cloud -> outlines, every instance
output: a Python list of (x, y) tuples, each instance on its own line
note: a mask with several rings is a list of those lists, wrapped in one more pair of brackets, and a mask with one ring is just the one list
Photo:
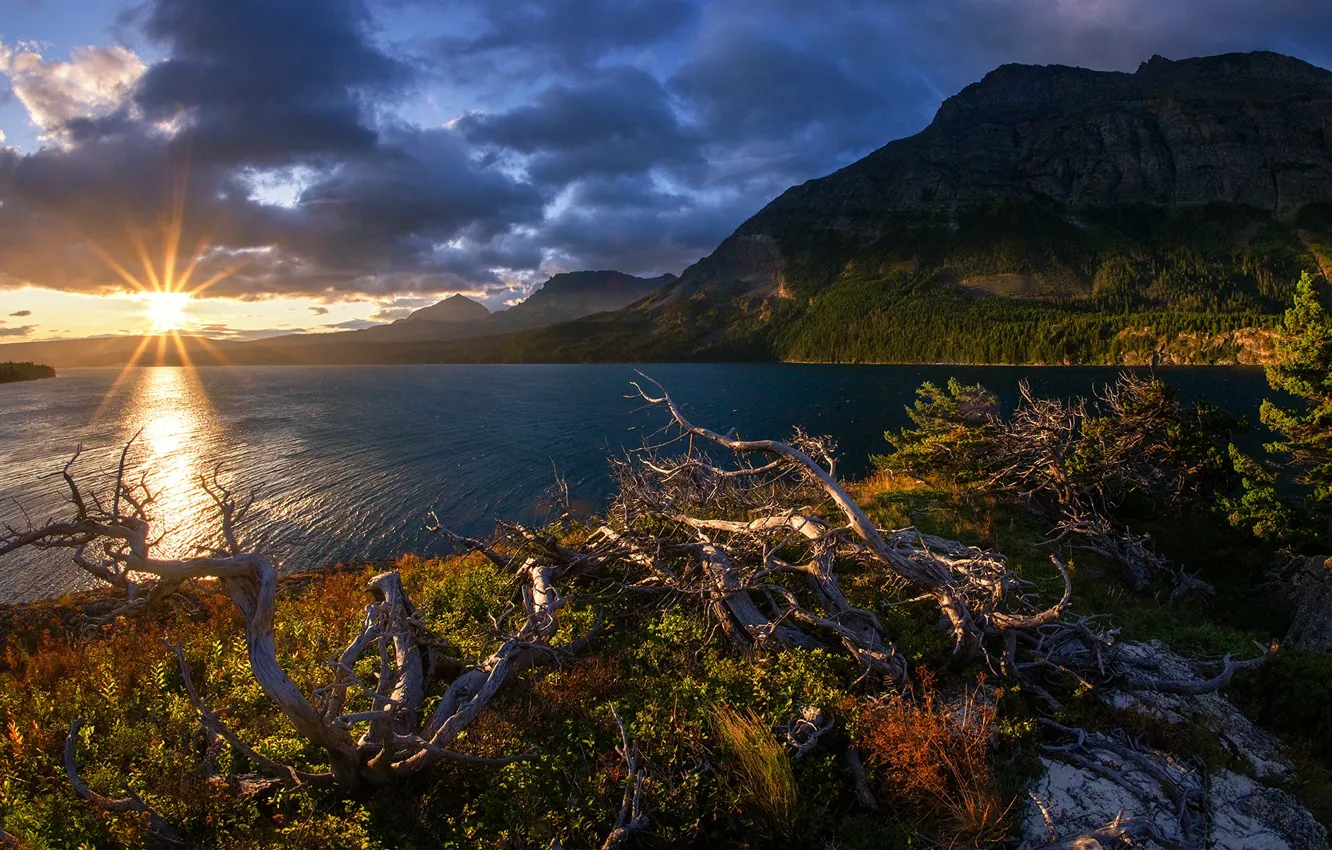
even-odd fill
[[(223, 323), (211, 323), (193, 326), (190, 332), (201, 334), (213, 339), (233, 341), (249, 341), (306, 332), (304, 328), (294, 328), (287, 326), (272, 328), (248, 329), (234, 329)], [(141, 331), (124, 331), (121, 333), (141, 333)]]
[(743, 151), (752, 147), (807, 168), (828, 168), (833, 164), (825, 157), (842, 155), (882, 144), (892, 106), (929, 94), (923, 85), (904, 79), (888, 79), (898, 85), (888, 88), (874, 61), (848, 62), (843, 55), (827, 51), (818, 42), (795, 46), (773, 37), (739, 32), (707, 41), (699, 53), (681, 67), (671, 78), (671, 86), (694, 106), (710, 143)]
[(0, 337), (18, 337), (27, 336), (35, 329), (36, 325), (24, 325), (16, 327), (0, 327)]
[(26, 317), (32, 315), (32, 311), (28, 310), (20, 310), (13, 313), (9, 314), (10, 317)]
[(416, 310), (434, 303), (439, 299), (432, 296), (427, 297), (410, 297), (398, 298), (386, 303), (381, 303), (375, 311), (369, 318), (373, 323), (382, 323), (395, 321), (406, 317)]
[(1174, 4), (1148, 0), (883, 0), (710, 0), (440, 0), (428, 4), (345, 0), (147, 0), (125, 18), (125, 30), (152, 46), (138, 54), (122, 46), (81, 47), (61, 62), (24, 43), (0, 51), (0, 71), (49, 144), (34, 151), (0, 150), (0, 287), (35, 285), (96, 294), (131, 287), (112, 266), (144, 279), (133, 240), (139, 232), (151, 257), (166, 252), (155, 226), (178, 198), (184, 214), (183, 247), (203, 250), (195, 281), (225, 274), (203, 294), (254, 301), (291, 295), (373, 301), (375, 321), (389, 321), (448, 292), (469, 292), (492, 306), (511, 301), (558, 269), (609, 268), (640, 274), (683, 270), (786, 187), (830, 172), (927, 123), (943, 99), (1006, 62), (1059, 62), (1130, 71), (1155, 52), (1176, 58), (1231, 50), (1278, 49), (1324, 65), (1332, 63), (1332, 6), (1320, 0), (1183, 0)]
[(559, 185), (590, 175), (637, 174), (656, 168), (671, 169), (686, 165), (701, 166), (704, 162), (699, 149), (703, 139), (680, 120), (662, 84), (649, 73), (628, 66), (601, 70), (591, 79), (552, 85), (537, 95), (533, 103), (501, 113), (468, 115), (457, 122), (457, 127), (473, 142), (504, 148), (527, 156), (526, 169), (538, 183)]
[(607, 58), (648, 53), (682, 36), (697, 16), (697, 6), (687, 0), (510, 0), (500, 3), (483, 0), (458, 0), (442, 3), (442, 11), (453, 18), (479, 21), (469, 32), (433, 38), (433, 52), (452, 80), (467, 82), (496, 78), (529, 81), (535, 77), (590, 71)]
[(454, 132), (446, 130), (398, 129), (386, 134), (385, 143), (372, 152), (349, 158), (302, 191), (297, 202), (300, 214), (289, 231), (288, 246), (333, 267), (364, 267), (449, 271), (434, 260), (438, 247), (458, 238), (484, 241), (501, 234), (514, 225), (539, 221), (545, 200), (536, 188), (472, 160)]
[(12, 47), (0, 43), (0, 72), (9, 77), (12, 92), (27, 110), (30, 119), (46, 140), (66, 142), (67, 125), (73, 120), (112, 112), (123, 103), (145, 69), (145, 65), (133, 51), (121, 46), (73, 48), (69, 62), (55, 62), (44, 59), (37, 45), (22, 43)]
[(548, 220), (540, 235), (553, 260), (563, 271), (584, 268), (630, 268), (646, 274), (679, 271), (714, 248), (741, 221), (753, 211), (753, 200), (743, 192), (718, 193), (704, 201), (688, 192), (677, 193), (659, 190), (650, 180), (619, 178), (581, 182), (570, 194), (565, 210)]
[(142, 14), (143, 31), (166, 48), (170, 56), (146, 70), (135, 93), (135, 102), (151, 120), (172, 120), (183, 116), (196, 131), (194, 154), (199, 159), (252, 164), (288, 164), (309, 156), (358, 152), (373, 149), (377, 135), (373, 122), (376, 102), (404, 91), (414, 80), (413, 67), (376, 46), (370, 9), (359, 0), (154, 0)]
[[(141, 13), (144, 28), (174, 53), (144, 72), (130, 104), (104, 115), (72, 117), (63, 128), (72, 143), (24, 155), (0, 149), (0, 265), (10, 286), (28, 283), (73, 291), (106, 292), (147, 284), (133, 239), (140, 232), (150, 257), (162, 257), (168, 248), (154, 229), (174, 185), (184, 197), (184, 251), (206, 250), (195, 280), (225, 274), (206, 294), (254, 299), (293, 294), (324, 296), (471, 289), (492, 271), (462, 261), (453, 245), (486, 245), (515, 225), (539, 220), (545, 199), (537, 188), (474, 158), (455, 132), (379, 121), (376, 105), (411, 83), (412, 69), (375, 46), (368, 10), (359, 2), (217, 2), (213, 0), (158, 0)], [(254, 174), (268, 169), (302, 168), (303, 186), (290, 206), (267, 204), (256, 193)], [(158, 125), (169, 118), (175, 128), (167, 133)]]

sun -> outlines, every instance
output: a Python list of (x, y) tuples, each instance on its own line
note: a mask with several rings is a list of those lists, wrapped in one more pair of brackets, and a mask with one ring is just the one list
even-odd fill
[(145, 303), (145, 314), (152, 323), (152, 332), (157, 333), (166, 333), (183, 329), (191, 322), (187, 312), (192, 296), (186, 292), (147, 291), (139, 294), (138, 298)]

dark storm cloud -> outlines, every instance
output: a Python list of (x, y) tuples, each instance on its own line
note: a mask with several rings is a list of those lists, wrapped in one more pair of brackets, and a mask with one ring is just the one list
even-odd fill
[(134, 99), (150, 119), (171, 119), (183, 110), (198, 130), (198, 156), (247, 163), (282, 163), (314, 154), (334, 154), (368, 150), (376, 143), (369, 98), (395, 94), (412, 82), (414, 74), (409, 65), (380, 51), (371, 41), (373, 22), (368, 8), (359, 0), (156, 0), (143, 17), (144, 32), (167, 47), (171, 57), (150, 67), (141, 80)]
[(533, 103), (500, 113), (465, 116), (457, 127), (474, 142), (502, 147), (529, 156), (527, 171), (541, 184), (563, 184), (590, 175), (636, 174), (656, 167), (667, 168), (703, 164), (700, 148), (703, 138), (692, 129), (684, 126), (661, 83), (646, 71), (622, 66), (603, 70), (590, 80), (552, 85), (537, 95)]
[[(248, 299), (279, 295), (395, 299), (379, 318), (395, 317), (413, 301), (444, 291), (514, 292), (555, 269), (617, 268), (630, 273), (680, 272), (786, 187), (827, 173), (927, 124), (941, 101), (1003, 62), (1062, 63), (1131, 71), (1155, 52), (1174, 58), (1235, 50), (1276, 49), (1325, 65), (1332, 61), (1332, 5), (1323, 0), (1112, 0), (710, 0), (383, 0), (151, 0), (126, 20), (164, 50), (116, 108), (80, 110), (61, 100), (58, 144), (24, 155), (0, 146), (0, 280), (95, 292), (119, 285), (106, 256), (138, 273), (128, 227), (147, 227), (169, 209), (172, 184), (185, 185), (186, 250), (208, 237), (216, 247), (200, 263), (200, 278), (231, 270), (208, 294)], [(420, 117), (426, 96), (443, 105), (433, 127)], [(411, 34), (391, 29), (394, 14), (412, 14)], [(284, 206), (264, 187), (285, 185)], [(163, 246), (149, 233), (146, 248), (156, 256)]]
[(455, 0), (438, 4), (448, 14), (468, 12), (481, 18), (479, 31), (468, 36), (451, 35), (435, 40), (435, 53), (454, 78), (471, 82), (497, 75), (506, 78), (584, 71), (597, 65), (604, 57), (651, 49), (680, 35), (698, 13), (697, 5), (686, 0), (508, 0), (499, 3), (488, 0)]
[(279, 223), (271, 212), (248, 201), (245, 188), (235, 175), (216, 167), (195, 166), (187, 171), (182, 167), (181, 140), (168, 141), (135, 125), (123, 133), (105, 135), (67, 149), (49, 146), (27, 156), (0, 154), (0, 268), (12, 278), (68, 290), (97, 292), (126, 284), (112, 271), (115, 264), (147, 280), (135, 255), (137, 238), (150, 256), (161, 258), (167, 250), (161, 229), (147, 226), (164, 217), (172, 207), (173, 192), (183, 193), (182, 213), (187, 226), (181, 235), (181, 245), (189, 252), (210, 236), (213, 242), (235, 248), (258, 247), (270, 242)]
[(662, 192), (646, 179), (622, 178), (584, 181), (572, 190), (566, 209), (549, 219), (540, 236), (563, 268), (628, 268), (638, 272), (678, 270), (711, 251), (750, 211), (750, 198), (740, 195), (702, 200), (687, 192)]
[(727, 146), (782, 140), (797, 159), (803, 152), (789, 142), (821, 135), (812, 141), (848, 151), (883, 142), (881, 127), (894, 104), (928, 94), (919, 83), (907, 91), (901, 79), (890, 90), (882, 76), (867, 74), (872, 68), (857, 67), (843, 55), (831, 54), (815, 45), (796, 46), (771, 38), (738, 33), (735, 38), (711, 40), (697, 55), (685, 63), (670, 80), (673, 87), (693, 104), (712, 144)]
[(529, 184), (517, 182), (498, 171), (477, 166), (451, 131), (407, 129), (392, 132), (385, 145), (366, 155), (348, 158), (302, 192), (299, 198), (300, 218), (290, 244), (295, 250), (339, 267), (389, 266), (394, 269), (428, 266), (438, 244), (462, 236), (484, 242), (518, 224), (539, 221), (544, 201), (540, 192)]

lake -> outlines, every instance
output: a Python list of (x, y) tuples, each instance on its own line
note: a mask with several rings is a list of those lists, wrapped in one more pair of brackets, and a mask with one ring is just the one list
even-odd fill
[[(76, 468), (89, 483), (106, 486), (123, 442), (143, 431), (132, 455), (160, 494), (156, 507), (164, 554), (183, 555), (216, 531), (212, 504), (198, 487), (198, 474), (221, 462), (223, 480), (257, 497), (243, 530), (246, 539), (276, 556), (285, 571), (335, 562), (447, 551), (445, 542), (425, 531), (425, 516), (433, 509), (448, 526), (469, 534), (487, 534), (496, 518), (536, 522), (548, 516), (556, 469), (568, 482), (575, 509), (594, 513), (613, 495), (606, 457), (636, 447), (667, 423), (663, 414), (630, 397), (635, 367), (626, 365), (413, 365), (349, 367), (230, 367), (61, 370), (58, 378), (0, 386), (0, 519), (14, 525), (67, 514), (59, 471), (79, 442), (86, 448)], [(945, 383), (950, 376), (990, 387), (1010, 409), (1024, 377), (1038, 394), (1067, 397), (1114, 379), (1117, 369), (1082, 367), (843, 366), (779, 364), (667, 364), (641, 367), (666, 386), (696, 423), (722, 431), (735, 425), (745, 437), (786, 437), (794, 426), (835, 437), (840, 447), (839, 475), (860, 476), (870, 470), (868, 455), (886, 450), (882, 432), (908, 422), (904, 409), (923, 380)], [(15, 553), (0, 558), (0, 602), (29, 600), (89, 586), (92, 582), (69, 562), (68, 551)], [(1200, 395), (1256, 422), (1259, 399), (1270, 393), (1260, 368), (1158, 368), (1184, 399)]]

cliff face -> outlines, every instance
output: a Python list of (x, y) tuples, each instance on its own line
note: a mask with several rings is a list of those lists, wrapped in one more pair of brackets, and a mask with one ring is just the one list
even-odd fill
[[(1332, 201), (1332, 72), (1275, 53), (1250, 53), (1171, 61), (1156, 56), (1133, 73), (1102, 72), (1059, 66), (1004, 65), (943, 103), (931, 125), (919, 134), (889, 144), (834, 174), (791, 188), (739, 228), (714, 254), (687, 270), (672, 295), (685, 296), (709, 289), (729, 293), (778, 293), (788, 271), (827, 277), (876, 240), (890, 239), (899, 248), (913, 237), (900, 228), (925, 222), (954, 231), (970, 212), (998, 202), (1037, 205), (1080, 227), (1079, 212), (1148, 207), (1166, 212), (1206, 204), (1236, 205), (1274, 219), (1292, 221), (1303, 208)], [(1096, 269), (1082, 269), (1088, 284)], [(992, 274), (1011, 270), (995, 268), (977, 271)]]

